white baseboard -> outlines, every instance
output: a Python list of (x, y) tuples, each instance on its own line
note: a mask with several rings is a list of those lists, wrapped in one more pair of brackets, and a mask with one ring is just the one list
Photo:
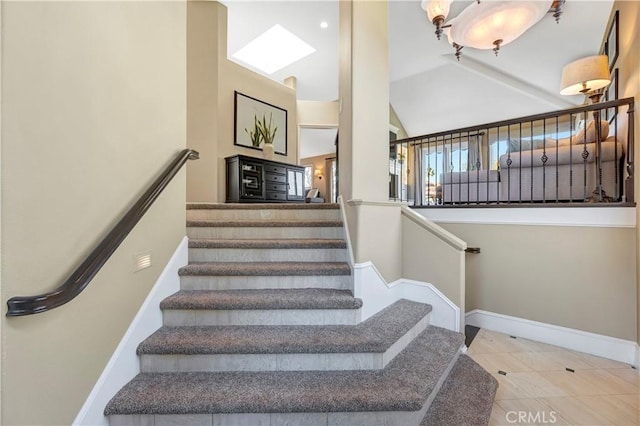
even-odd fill
[(634, 365), (636, 369), (640, 370), (640, 346), (637, 342), (636, 344), (635, 353), (635, 361)]
[(460, 309), (434, 286), (429, 283), (416, 281), (402, 278), (390, 283), (386, 281), (371, 262), (354, 264), (354, 296), (363, 299), (363, 306), (361, 310), (361, 319), (365, 320), (400, 299), (405, 299), (430, 304), (433, 309), (430, 315), (430, 324), (460, 332), (461, 328), (460, 319)]
[(136, 349), (140, 342), (162, 326), (162, 314), (159, 308), (159, 304), (163, 299), (179, 290), (180, 286), (178, 269), (188, 263), (188, 238), (184, 237), (161, 274), (136, 315), (77, 416), (72, 425), (101, 425), (108, 426), (108, 420), (103, 413), (107, 404), (117, 391), (140, 372), (139, 360), (136, 354)]
[(474, 310), (466, 313), (466, 324), (506, 334), (524, 338), (565, 348), (621, 362), (638, 367), (638, 359), (640, 355), (640, 348), (636, 342), (559, 326), (480, 310)]

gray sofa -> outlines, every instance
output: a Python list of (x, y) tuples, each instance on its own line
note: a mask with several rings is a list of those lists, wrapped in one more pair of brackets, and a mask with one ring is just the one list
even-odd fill
[[(499, 171), (494, 170), (490, 171), (485, 170), (462, 172), (450, 172), (440, 175), (442, 203), (488, 202), (571, 201), (581, 201), (591, 196), (592, 192), (596, 188), (595, 143), (573, 143), (576, 139), (569, 141), (547, 141), (545, 148), (529, 149), (507, 153), (499, 157)], [(602, 141), (601, 148), (603, 188), (608, 195), (617, 199), (621, 195), (624, 152), (623, 144), (613, 136)]]

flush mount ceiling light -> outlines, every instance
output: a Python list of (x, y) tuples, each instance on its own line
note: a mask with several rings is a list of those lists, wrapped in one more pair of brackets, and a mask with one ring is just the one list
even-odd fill
[(293, 34), (278, 24), (272, 27), (232, 55), (232, 57), (241, 61), (266, 73), (271, 74), (307, 56), (315, 51), (315, 49)]
[(444, 31), (447, 36), (448, 40), (456, 50), (456, 57), (460, 60), (460, 51), (464, 46), (480, 49), (492, 49), (497, 55), (500, 48), (516, 39), (542, 19), (548, 13), (552, 13), (558, 22), (562, 11), (562, 6), (565, 0), (503, 1), (478, 0), (468, 6), (456, 17), (445, 23), (453, 0), (423, 0), (421, 6), (427, 13), (428, 18), (436, 27), (436, 34), (439, 40)]

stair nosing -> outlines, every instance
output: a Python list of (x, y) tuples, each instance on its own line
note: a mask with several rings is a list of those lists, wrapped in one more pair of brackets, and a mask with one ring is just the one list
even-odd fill
[(202, 262), (198, 263), (191, 263), (179, 269), (178, 276), (346, 276), (351, 275), (351, 266), (346, 262)]
[(261, 220), (217, 220), (203, 219), (201, 220), (187, 220), (187, 227), (196, 228), (208, 227), (215, 228), (224, 228), (228, 227), (237, 228), (243, 227), (268, 228), (342, 228), (344, 223), (340, 220), (293, 220), (283, 219)]
[(181, 290), (161, 301), (160, 310), (310, 310), (344, 309), (351, 310), (362, 308), (362, 300), (354, 297), (351, 291), (347, 290), (313, 288), (309, 289), (269, 289), (221, 290)]
[[(419, 426), (425, 426), (433, 424), (468, 424), (487, 425), (490, 419), (498, 383), (496, 379), (480, 365), (467, 355), (461, 354), (456, 363), (442, 385)], [(477, 377), (469, 378), (463, 374), (469, 374), (469, 370), (475, 370), (475, 374), (480, 374), (484, 380), (477, 380)], [(473, 421), (469, 418), (468, 414), (469, 403), (473, 404), (475, 409)], [(478, 410), (478, 402), (484, 402), (483, 410)], [(464, 391), (460, 391), (460, 387), (464, 387)]]
[[(289, 325), (207, 326), (164, 326), (140, 343), (137, 349), (138, 355), (147, 354), (178, 355), (228, 354), (284, 354), (305, 353), (384, 353), (399, 339), (423, 320), (432, 310), (430, 305), (404, 300), (400, 300), (358, 325), (313, 325), (309, 326)], [(230, 342), (235, 338), (241, 341), (233, 345), (222, 346), (219, 342)]]
[[(364, 371), (299, 371), (185, 373), (141, 373), (119, 391), (107, 405), (104, 412), (106, 416), (118, 414), (183, 414), (206, 413), (280, 413), (313, 412), (348, 413), (359, 412), (394, 412), (419, 411), (429, 404), (451, 366), (453, 358), (457, 358), (465, 340), (462, 334), (430, 326), (382, 370)], [(157, 394), (149, 394), (152, 388)]]
[(188, 210), (339, 210), (339, 204), (333, 203), (187, 203), (186, 208)]
[(333, 238), (321, 239), (317, 238), (313, 239), (241, 239), (218, 239), (190, 238), (188, 245), (190, 249), (230, 248), (231, 249), (235, 248), (250, 249), (342, 249), (347, 248), (346, 240), (341, 239), (331, 239)]

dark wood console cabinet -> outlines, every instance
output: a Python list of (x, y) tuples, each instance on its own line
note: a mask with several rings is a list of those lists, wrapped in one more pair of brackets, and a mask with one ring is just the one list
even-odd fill
[(304, 167), (268, 160), (240, 155), (226, 157), (226, 202), (240, 203), (245, 202), (304, 202)]

